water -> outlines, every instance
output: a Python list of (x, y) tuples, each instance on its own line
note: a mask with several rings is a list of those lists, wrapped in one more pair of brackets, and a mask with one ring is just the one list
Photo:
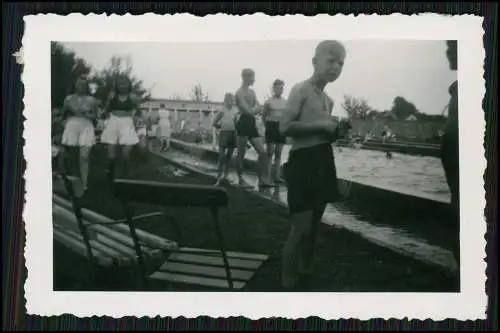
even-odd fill
[[(327, 207), (323, 216), (323, 222), (334, 227), (346, 229), (359, 235), (369, 241), (390, 249), (404, 255), (408, 255), (414, 258), (433, 265), (437, 265), (453, 271), (457, 270), (457, 265), (450, 251), (431, 243), (427, 239), (392, 225), (377, 225), (365, 220), (353, 211), (345, 207), (329, 204)], [(202, 172), (215, 178), (217, 173), (215, 164), (178, 151), (169, 151), (168, 153), (158, 154), (187, 166), (192, 167)], [(286, 187), (279, 187), (272, 189), (262, 190), (258, 190), (258, 182), (257, 177), (253, 174), (245, 174), (244, 177), (249, 184), (253, 185), (253, 189), (247, 191), (257, 193), (268, 199), (283, 204), (287, 205), (287, 198)], [(237, 182), (237, 176), (234, 170), (230, 170), (229, 180), (234, 184)], [(357, 151), (349, 153), (344, 149), (341, 154), (347, 152), (346, 156), (358, 156)], [(255, 158), (255, 152), (253, 151), (247, 155), (253, 154)], [(373, 160), (378, 160), (376, 156), (372, 156)]]
[[(394, 153), (392, 159), (386, 159), (384, 152), (349, 148), (335, 148), (335, 157), (338, 177), (344, 179), (355, 181), (361, 183), (407, 194), (417, 195), (431, 199), (447, 202), (450, 202), (451, 196), (447, 184), (444, 171), (442, 167), (440, 159), (434, 157), (416, 156)], [(249, 149), (246, 155), (246, 159), (257, 160), (257, 155), (254, 149)], [(283, 147), (282, 159), (282, 163), (288, 159), (289, 149), (289, 145)], [(206, 147), (212, 149), (212, 145), (203, 145)]]

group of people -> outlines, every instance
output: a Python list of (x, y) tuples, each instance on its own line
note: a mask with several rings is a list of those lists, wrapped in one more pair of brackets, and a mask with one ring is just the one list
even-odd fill
[[(219, 171), (216, 186), (227, 181), (229, 166), (234, 149), (237, 149), (237, 163), (238, 185), (247, 187), (251, 186), (243, 179), (243, 169), (248, 143), (257, 151), (259, 162), (259, 187), (269, 187), (283, 182), (280, 175), (281, 157), (283, 146), (286, 142), (286, 138), (280, 131), (279, 125), (285, 111), (287, 102), (282, 96), (285, 83), (279, 79), (274, 80), (272, 88), (273, 94), (262, 106), (258, 103), (255, 93), (250, 87), (254, 83), (255, 77), (254, 71), (250, 69), (243, 69), (242, 74), (242, 85), (234, 94), (226, 93), (224, 100), (224, 109), (215, 116), (213, 126), (218, 130), (219, 158)], [(263, 134), (258, 123), (261, 118), (264, 123), (265, 128)]]
[[(281, 150), (288, 137), (291, 144), (288, 160), (283, 164), (283, 175), (287, 185), (287, 199), (291, 226), (283, 251), (281, 280), (283, 288), (291, 290), (307, 281), (312, 271), (314, 246), (320, 222), (327, 204), (338, 199), (337, 177), (332, 144), (339, 136), (339, 123), (336, 117), (332, 117), (333, 101), (324, 91), (327, 84), (334, 82), (341, 75), (347, 51), (339, 41), (328, 40), (319, 43), (312, 58), (313, 72), (311, 77), (293, 86), (286, 100), (282, 97), (284, 82), (278, 79), (273, 82), (273, 96), (261, 106), (258, 102), (252, 86), (255, 80), (255, 72), (249, 68), (242, 71), (242, 85), (234, 94), (226, 93), (224, 101), (225, 109), (217, 115), (213, 124), (219, 131), (219, 142), (220, 152), (218, 185), (227, 179), (230, 159), (235, 148), (238, 152), (237, 171), (240, 186), (248, 186), (242, 176), (244, 159), (248, 141), (259, 155), (259, 186), (266, 187), (274, 186), (272, 182), (280, 182)], [(139, 140), (134, 124), (134, 118), (140, 111), (137, 97), (132, 94), (130, 83), (125, 77), (117, 81), (114, 91), (107, 100), (105, 106), (109, 116), (101, 137), (101, 142), (108, 144), (109, 175), (113, 176), (118, 147), (122, 148), (126, 169), (130, 150)], [(87, 93), (88, 89), (85, 80), (79, 80), (75, 85), (75, 93), (65, 98), (63, 116), (67, 118), (61, 144), (69, 148), (79, 147), (80, 153), (81, 178), (85, 187), (87, 183), (89, 149), (94, 143), (94, 127), (97, 114), (95, 100)], [(449, 122), (443, 141), (443, 164), (451, 191), (454, 211), (458, 212), (458, 118), (457, 83), (450, 88)], [(456, 70), (456, 42), (448, 42), (447, 54), (452, 70)], [(259, 132), (256, 119), (260, 115), (266, 124), (263, 137)], [(458, 256), (458, 241), (453, 251)], [(269, 162), (274, 155), (274, 163)]]
[[(110, 180), (114, 180), (120, 151), (122, 159), (122, 171), (121, 175), (126, 177), (129, 173), (130, 165), (130, 159), (132, 148), (140, 142), (147, 135), (148, 121), (152, 121), (156, 132), (156, 136), (161, 140), (163, 150), (168, 149), (171, 128), (169, 115), (168, 111), (161, 108), (156, 118), (147, 118), (142, 115), (140, 107), (140, 100), (137, 95), (132, 92), (132, 86), (130, 80), (124, 76), (117, 79), (113, 88), (103, 105), (104, 115), (103, 129), (100, 138), (100, 142), (108, 146), (108, 155), (107, 172)], [(84, 195), (88, 188), (89, 158), (91, 148), (96, 144), (96, 127), (101, 117), (97, 100), (90, 92), (88, 81), (82, 77), (76, 81), (73, 92), (65, 98), (61, 111), (55, 116), (56, 124), (65, 124), (61, 138), (62, 152), (59, 161), (61, 170), (69, 171), (68, 157), (77, 154), (81, 184), (83, 189), (80, 195)]]

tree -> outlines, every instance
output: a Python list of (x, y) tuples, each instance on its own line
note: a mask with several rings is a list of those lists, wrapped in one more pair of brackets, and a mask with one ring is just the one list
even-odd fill
[(410, 116), (411, 115), (415, 115), (419, 112), (417, 108), (416, 108), (414, 104), (408, 101), (403, 97), (399, 96), (398, 96), (394, 99), (393, 104), (391, 110), (399, 120), (404, 120)]
[(92, 81), (97, 84), (97, 89), (95, 94), (96, 98), (102, 101), (105, 101), (114, 87), (117, 80), (122, 77), (126, 77), (130, 80), (132, 87), (132, 92), (138, 96), (143, 101), (151, 99), (150, 89), (145, 89), (144, 86), (143, 81), (135, 77), (133, 74), (132, 60), (128, 57), (113, 56), (110, 61), (108, 67), (94, 74), (92, 78)]
[(51, 42), (51, 100), (52, 108), (58, 107), (62, 107), (65, 98), (73, 89), (73, 87), (79, 77), (89, 75), (91, 68), (84, 60), (76, 56), (75, 53), (68, 50), (61, 44), (57, 42)]
[(342, 108), (347, 112), (349, 118), (355, 118), (364, 119), (372, 109), (368, 104), (365, 99), (361, 99), (348, 95), (344, 95), (344, 100), (342, 104)]

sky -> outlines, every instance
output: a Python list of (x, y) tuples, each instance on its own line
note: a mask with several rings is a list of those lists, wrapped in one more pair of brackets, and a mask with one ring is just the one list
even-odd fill
[[(192, 87), (199, 83), (212, 101), (222, 101), (225, 93), (236, 91), (241, 83), (241, 69), (246, 68), (253, 68), (256, 74), (254, 89), (260, 102), (270, 95), (272, 83), (277, 77), (285, 81), (284, 98), (293, 85), (309, 77), (312, 73), (312, 59), (315, 47), (319, 41), (309, 41), (267, 41), (211, 43), (91, 42), (64, 42), (65, 47), (73, 51), (96, 70), (100, 70), (108, 66), (112, 56), (129, 57), (133, 66), (133, 72), (136, 77), (143, 80), (145, 88), (152, 88), (151, 93), (153, 98), (170, 98), (176, 95), (189, 98)], [(449, 69), (448, 62), (445, 55), (446, 45), (444, 41), (388, 40), (375, 41), (352, 40), (342, 41), (346, 48), (347, 54), (342, 74), (338, 80), (328, 85), (325, 90), (335, 101), (334, 115), (343, 116), (347, 115), (341, 106), (344, 94), (367, 100), (369, 105), (378, 110), (389, 110), (396, 96), (402, 96), (414, 104), (422, 112), (429, 114), (440, 114), (448, 101), (448, 87), (457, 78), (457, 74)]]

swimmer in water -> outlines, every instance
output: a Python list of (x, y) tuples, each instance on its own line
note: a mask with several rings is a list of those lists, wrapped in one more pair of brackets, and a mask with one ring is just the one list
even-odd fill
[(242, 84), (235, 94), (236, 104), (239, 110), (236, 124), (238, 160), (237, 166), (237, 170), (240, 186), (249, 187), (250, 185), (243, 179), (244, 159), (248, 142), (252, 145), (258, 155), (259, 167), (258, 178), (259, 176), (259, 187), (272, 187), (268, 174), (268, 162), (267, 153), (264, 147), (264, 140), (259, 134), (256, 122), (256, 116), (261, 110), (254, 91), (251, 87), (254, 83), (255, 79), (255, 72), (249, 68), (241, 70)]
[(302, 282), (306, 282), (312, 271), (315, 244), (318, 228), (327, 203), (336, 201), (338, 197), (337, 177), (332, 143), (336, 141), (338, 133), (338, 120), (332, 117), (333, 101), (324, 91), (326, 85), (336, 80), (341, 74), (346, 54), (344, 46), (338, 41), (328, 40), (320, 43), (316, 48), (312, 62), (314, 70), (310, 78), (293, 86), (288, 99), (287, 110), (280, 124), (280, 129), (283, 135), (293, 138), (288, 160), (284, 167), (284, 173), (288, 186), (287, 194), (291, 225), (289, 234), (284, 247), (283, 253), (281, 281), (284, 289), (293, 290)]

